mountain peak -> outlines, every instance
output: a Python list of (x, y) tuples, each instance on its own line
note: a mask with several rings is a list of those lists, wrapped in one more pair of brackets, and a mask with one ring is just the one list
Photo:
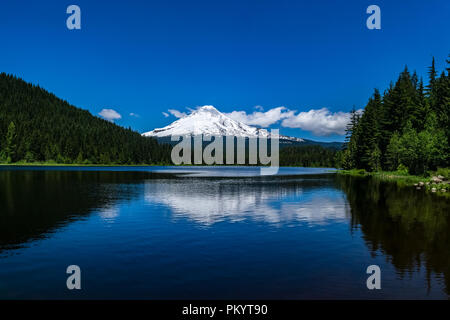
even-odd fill
[(199, 111), (213, 111), (219, 113), (219, 112), (214, 106), (210, 105), (206, 105), (201, 107), (200, 107), (196, 110)]
[[(142, 134), (144, 136), (160, 138), (174, 136), (195, 136), (199, 135), (210, 136), (229, 136), (250, 138), (265, 137), (270, 137), (270, 133), (266, 129), (253, 127), (237, 121), (222, 113), (212, 105), (207, 105), (200, 107), (188, 115), (175, 121), (169, 125), (163, 128), (159, 128)], [(285, 139), (295, 139), (295, 141), (303, 141), (302, 139), (286, 137), (279, 136)]]
[(211, 105), (206, 105), (201, 107), (200, 107), (194, 111), (193, 112), (192, 114), (208, 114), (218, 116), (222, 115), (223, 117), (224, 115), (222, 113), (213, 106)]

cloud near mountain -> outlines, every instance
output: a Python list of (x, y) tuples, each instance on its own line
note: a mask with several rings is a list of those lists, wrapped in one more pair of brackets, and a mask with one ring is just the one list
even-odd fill
[[(263, 111), (263, 107), (258, 107), (256, 112), (248, 113), (245, 111), (234, 111), (224, 114), (232, 119), (243, 123), (247, 125), (251, 125), (266, 128), (281, 121), (281, 127), (298, 128), (312, 133), (317, 136), (341, 135), (345, 135), (345, 130), (350, 118), (350, 113), (341, 111), (337, 112), (331, 112), (326, 108), (316, 109), (312, 109), (306, 112), (299, 112), (296, 110), (291, 110), (282, 106)], [(182, 118), (187, 116), (187, 114), (171, 108), (168, 112), (177, 118)], [(362, 113), (362, 110), (357, 111)]]
[(276, 123), (281, 120), (294, 116), (295, 111), (291, 111), (286, 108), (281, 106), (269, 110), (265, 112), (260, 111), (256, 111), (252, 113), (248, 114), (244, 111), (234, 111), (230, 113), (224, 113), (228, 116), (233, 119), (244, 123), (248, 125), (251, 125), (263, 127), (268, 127), (271, 125)]
[(318, 136), (326, 136), (334, 134), (340, 135), (344, 135), (346, 127), (350, 119), (350, 113), (342, 112), (330, 112), (326, 107), (321, 109), (313, 109), (306, 112), (301, 112), (291, 117), (284, 119), (281, 124), (283, 127), (294, 128), (299, 128), (306, 131), (309, 131)]
[(173, 109), (169, 109), (168, 112), (177, 118), (183, 118), (187, 116), (188, 115), (184, 112), (181, 112), (177, 110)]

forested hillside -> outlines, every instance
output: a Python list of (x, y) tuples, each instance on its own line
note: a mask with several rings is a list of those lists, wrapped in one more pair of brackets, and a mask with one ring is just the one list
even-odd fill
[(159, 163), (170, 164), (170, 147), (166, 145), (159, 145), (157, 141), (151, 138), (145, 138), (130, 129), (126, 129), (94, 116), (87, 111), (75, 107), (39, 87), (28, 83), (14, 76), (0, 73), (0, 162), (13, 162), (24, 160), (28, 162), (41, 161), (54, 161), (59, 163), (128, 164), (152, 164)]
[[(392, 171), (399, 169), (408, 170), (410, 174), (422, 174), (427, 171), (449, 166), (450, 112), (450, 82), (449, 67), (439, 75), (433, 58), (428, 74), (428, 84), (424, 87), (424, 82), (415, 72), (411, 74), (406, 66), (395, 84), (391, 84), (389, 88), (382, 94), (376, 89), (367, 104), (362, 115), (353, 110), (350, 124), (347, 129), (347, 138), (343, 150), (338, 155), (338, 161), (341, 167), (348, 169), (356, 168), (371, 171), (385, 170)], [(447, 60), (448, 67), (450, 60)]]

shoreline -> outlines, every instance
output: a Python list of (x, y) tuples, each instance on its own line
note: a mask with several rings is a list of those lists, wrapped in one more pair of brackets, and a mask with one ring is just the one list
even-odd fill
[[(53, 163), (38, 162), (34, 163), (0, 163), (0, 167), (11, 166), (21, 167), (22, 166), (27, 166), (56, 167), (54, 166), (63, 167), (145, 167), (147, 166), (152, 167), (157, 166), (180, 167), (266, 167), (263, 165), (250, 165), (246, 164), (240, 165), (225, 165), (227, 164), (212, 165), (200, 164), (202, 165), (186, 164), (179, 165), (169, 164), (75, 164)], [(315, 167), (293, 166), (279, 166), (279, 168), (300, 168), (298, 167), (307, 168), (329, 169), (333, 172), (337, 171), (338, 169), (326, 167), (321, 167), (319, 166)]]
[[(362, 169), (356, 169), (346, 170), (323, 167), (301, 167), (304, 168), (330, 169), (329, 173), (333, 173), (341, 175), (347, 175), (357, 177), (367, 177), (369, 176), (382, 181), (393, 182), (406, 187), (411, 187), (441, 196), (450, 197), (450, 184), (449, 169), (443, 169), (442, 171), (445, 172), (444, 176), (438, 175), (440, 171), (434, 172), (429, 176), (421, 176), (411, 175), (407, 173), (395, 171), (395, 172), (386, 171), (368, 172)], [(234, 167), (239, 165), (184, 165), (162, 164), (70, 164), (47, 162), (37, 162), (25, 163), (17, 162), (15, 163), (0, 163), (0, 168), (9, 166), (12, 167), (97, 167), (101, 168), (110, 167), (155, 167), (159, 166), (174, 167)], [(439, 176), (441, 178), (441, 182), (433, 182), (433, 180)], [(295, 166), (278, 166), (281, 168), (291, 168)], [(241, 165), (241, 167), (254, 167), (247, 165)], [(432, 191), (433, 187), (437, 190)], [(254, 165), (256, 167), (260, 167), (262, 166)]]
[[(430, 176), (421, 176), (411, 175), (407, 173), (401, 172), (380, 171), (374, 172), (370, 172), (360, 169), (353, 169), (351, 170), (337, 170), (336, 173), (342, 175), (347, 175), (357, 177), (365, 177), (369, 176), (382, 181), (394, 182), (401, 186), (409, 187), (413, 187), (418, 190), (422, 190), (428, 193), (432, 193), (441, 196), (450, 197), (450, 183), (448, 174), (441, 176), (439, 170), (430, 174)], [(449, 172), (449, 169), (444, 169), (443, 171)]]

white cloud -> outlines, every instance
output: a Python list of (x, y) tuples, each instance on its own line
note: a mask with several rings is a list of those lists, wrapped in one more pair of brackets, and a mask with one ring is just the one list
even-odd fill
[(177, 118), (182, 118), (187, 116), (187, 114), (185, 112), (181, 112), (177, 110), (173, 109), (169, 109), (168, 112)]
[[(294, 116), (295, 111), (292, 111), (282, 106), (280, 106), (269, 110), (265, 112), (259, 111), (255, 111), (249, 115), (244, 111), (234, 111), (230, 113), (226, 113), (226, 115), (233, 119), (244, 123), (248, 125), (251, 125), (263, 127), (268, 127), (273, 124), (281, 120)], [(262, 106), (256, 106), (257, 110), (262, 110)]]
[[(326, 107), (321, 109), (313, 109), (306, 112), (301, 112), (282, 121), (282, 126), (292, 128), (299, 128), (306, 131), (309, 131), (318, 136), (326, 136), (334, 134), (341, 135), (345, 135), (345, 130), (350, 118), (350, 113), (342, 112), (330, 112)], [(358, 110), (358, 112), (362, 112), (362, 110)]]
[[(255, 106), (253, 112), (249, 113), (245, 111), (234, 111), (224, 114), (237, 121), (239, 121), (248, 125), (266, 128), (281, 121), (281, 127), (293, 128), (297, 128), (308, 131), (317, 136), (341, 135), (345, 135), (345, 130), (350, 118), (350, 113), (341, 111), (335, 112), (331, 112), (326, 108), (316, 109), (312, 109), (308, 111), (300, 112), (296, 110), (291, 110), (283, 106), (273, 108), (265, 111), (262, 106)], [(187, 112), (183, 112), (173, 109), (169, 109), (168, 112), (163, 112), (164, 117), (169, 117), (169, 113), (177, 118), (182, 118), (187, 116)], [(195, 110), (187, 108), (191, 112)], [(362, 109), (356, 111), (362, 113)]]
[(105, 119), (112, 122), (115, 120), (121, 119), (122, 117), (118, 112), (112, 109), (102, 109), (99, 115)]
[(139, 114), (133, 113), (128, 114), (132, 117), (134, 117), (139, 118), (141, 116), (137, 115)]

